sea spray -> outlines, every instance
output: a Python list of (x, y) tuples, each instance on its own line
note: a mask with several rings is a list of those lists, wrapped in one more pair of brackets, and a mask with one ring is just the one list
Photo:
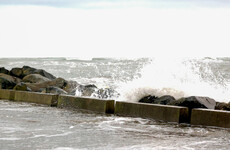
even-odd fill
[(224, 78), (223, 73), (218, 70), (218, 68), (215, 70), (210, 66), (212, 61), (216, 61), (216, 59), (204, 58), (153, 58), (151, 63), (147, 65), (142, 69), (141, 73), (141, 77), (132, 81), (125, 83), (123, 83), (119, 89), (121, 95), (118, 100), (132, 101), (136, 102), (143, 97), (149, 95), (161, 96), (165, 95), (169, 95), (173, 96), (177, 99), (182, 97), (193, 96), (205, 96), (213, 98), (217, 101), (228, 102), (230, 97), (229, 86), (229, 82)]

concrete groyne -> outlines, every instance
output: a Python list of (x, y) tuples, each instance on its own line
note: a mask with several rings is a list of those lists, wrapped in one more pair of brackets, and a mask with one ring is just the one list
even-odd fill
[(230, 112), (226, 111), (215, 110), (203, 109), (192, 109), (191, 114), (187, 107), (171, 106), (162, 105), (158, 104), (151, 104), (135, 103), (118, 101), (110, 100), (106, 100), (90, 98), (77, 97), (73, 96), (52, 94), (41, 93), (33, 92), (17, 91), (13, 90), (0, 89), (0, 99), (5, 100), (9, 100), (19, 102), (25, 102), (41, 104), (62, 108), (69, 109), (67, 108), (76, 109), (82, 109), (97, 112), (109, 114), (113, 114), (118, 116), (122, 116), (139, 117), (165, 121), (165, 122), (186, 123), (190, 123), (191, 125), (208, 126), (221, 127), (226, 128), (230, 128)]

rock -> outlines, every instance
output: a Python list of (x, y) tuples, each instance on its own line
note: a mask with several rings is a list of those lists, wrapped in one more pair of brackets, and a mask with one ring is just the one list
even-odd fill
[(12, 89), (16, 84), (15, 83), (8, 80), (4, 78), (0, 77), (0, 89)]
[(15, 85), (21, 81), (21, 79), (14, 77), (11, 76), (3, 73), (0, 73), (0, 85), (1, 89), (13, 89)]
[(39, 83), (41, 83), (46, 81), (50, 81), (51, 80), (39, 74), (30, 74), (26, 76), (22, 79), (22, 82)]
[(40, 75), (49, 79), (52, 80), (56, 79), (56, 77), (42, 69), (39, 69), (33, 68), (29, 66), (24, 66), (22, 67), (23, 73), (23, 77), (24, 77), (31, 74), (40, 74)]
[(5, 69), (4, 67), (0, 67), (0, 73), (9, 74), (9, 70)]
[(38, 69), (34, 71), (35, 74), (39, 74), (51, 80), (57, 79), (56, 78), (56, 77), (42, 69)]
[(78, 86), (76, 92), (77, 90), (77, 95), (80, 96), (85, 96), (89, 97), (90, 96), (94, 93), (96, 93), (94, 92), (98, 89), (97, 88), (95, 85), (91, 84), (89, 85), (80, 85)]
[(22, 83), (18, 83), (13, 89), (13, 90), (26, 91), (33, 91), (28, 87), (27, 86), (25, 83), (21, 82)]
[(1, 77), (7, 80), (11, 80), (10, 81), (15, 83), (16, 84), (22, 81), (20, 80), (22, 79), (20, 79), (16, 77), (12, 76), (2, 73), (0, 73), (0, 77)]
[(215, 109), (218, 110), (223, 110), (230, 111), (230, 102), (228, 103), (221, 102), (217, 102)]
[(66, 81), (66, 84), (64, 88), (62, 89), (65, 90), (68, 94), (72, 95), (76, 95), (75, 94), (76, 89), (80, 84), (75, 81)]
[(42, 92), (42, 93), (46, 93), (59, 94), (67, 94), (67, 92), (60, 88), (53, 86), (48, 86), (50, 87), (46, 87)]
[(113, 89), (109, 88), (103, 88), (105, 89), (101, 88), (103, 89), (98, 89), (95, 94), (94, 96), (98, 98), (106, 99), (111, 98), (118, 98), (120, 95), (118, 92)]
[(28, 76), (26, 75), (34, 74), (34, 73), (36, 69), (28, 66), (24, 66), (22, 67), (23, 73), (23, 77)]
[(160, 104), (165, 105), (173, 101), (175, 101), (175, 98), (171, 96), (167, 95), (159, 97), (148, 95), (150, 96), (147, 96), (139, 100), (139, 102), (144, 103), (145, 103)]
[(166, 105), (171, 102), (175, 101), (175, 98), (169, 95), (165, 95), (165, 96), (160, 97), (156, 99), (155, 98), (154, 104), (159, 104)]
[(24, 76), (23, 77), (23, 72), (22, 68), (12, 68), (9, 73), (11, 76), (14, 76), (22, 79)]
[(158, 97), (149, 95), (147, 96), (146, 96), (139, 100), (138, 102), (145, 103), (154, 103), (155, 99), (158, 99), (156, 98)]
[(178, 100), (173, 101), (168, 104), (169, 105), (182, 106), (190, 108), (190, 109), (195, 108), (203, 108), (214, 109), (216, 105), (216, 101), (213, 99), (206, 97), (191, 96), (191, 97), (182, 98)]
[(9, 73), (10, 75), (21, 78), (21, 79), (28, 75), (33, 74), (40, 74), (40, 75), (49, 79), (52, 80), (56, 79), (56, 77), (42, 69), (36, 69), (28, 66), (24, 66), (21, 68), (12, 68)]
[(41, 92), (46, 88), (50, 86), (53, 86), (58, 87), (62, 89), (66, 86), (67, 82), (66, 84), (67, 81), (62, 78), (57, 78), (57, 79), (49, 81), (47, 81), (40, 83), (25, 83), (32, 91), (37, 92)]

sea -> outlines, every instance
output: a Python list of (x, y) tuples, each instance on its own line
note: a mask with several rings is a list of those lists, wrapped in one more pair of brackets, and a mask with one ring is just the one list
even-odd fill
[[(170, 124), (149, 119), (122, 117), (111, 115), (105, 115), (84, 111), (77, 111), (48, 107), (42, 105), (23, 103), (16, 103), (4, 100), (0, 101), (0, 141), (1, 149), (18, 149), (52, 149), (57, 150), (88, 149), (183, 149), (229, 149), (230, 143), (230, 131), (227, 129), (208, 127), (195, 127), (188, 125)], [(0, 58), (0, 67), (4, 67), (9, 70), (15, 67), (29, 66), (40, 69), (43, 69), (57, 77), (61, 77), (67, 80), (73, 80), (84, 85), (93, 84), (100, 88), (110, 88), (118, 92), (120, 96), (108, 97), (117, 101), (127, 101), (136, 102), (143, 97), (149, 95), (161, 96), (166, 95), (170, 95), (178, 99), (182, 97), (193, 96), (204, 96), (212, 98), (219, 102), (230, 102), (230, 58), (197, 57), (195, 58), (173, 58), (169, 57), (153, 58), (88, 58), (45, 57), (41, 58)], [(82, 95), (76, 92), (77, 97)], [(96, 97), (92, 93), (92, 97)]]

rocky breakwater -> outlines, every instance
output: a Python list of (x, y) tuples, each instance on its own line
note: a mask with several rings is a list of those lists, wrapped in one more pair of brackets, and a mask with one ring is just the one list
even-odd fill
[(184, 97), (181, 98), (176, 100), (173, 96), (167, 95), (166, 95), (159, 97), (153, 95), (149, 95), (140, 99), (139, 102), (144, 103), (160, 104), (164, 105), (168, 105), (181, 106), (188, 107), (190, 111), (194, 108), (200, 108), (218, 110), (225, 110), (230, 111), (230, 102), (228, 103), (218, 102), (215, 100), (211, 98), (207, 97), (196, 96)]
[(68, 81), (62, 78), (58, 77), (58, 78), (53, 75), (42, 69), (39, 69), (33, 68), (29, 66), (24, 66), (21, 68), (13, 68), (10, 70), (5, 69), (7, 68), (1, 67), (0, 68), (0, 89), (10, 89), (23, 91), (38, 92), (45, 93), (62, 94), (71, 95), (75, 95), (77, 91), (79, 96), (93, 96), (99, 98), (108, 98), (116, 96), (120, 96), (119, 95), (115, 90), (109, 88), (105, 89), (102, 89), (98, 88), (94, 85), (82, 85), (77, 82), (72, 80)]

